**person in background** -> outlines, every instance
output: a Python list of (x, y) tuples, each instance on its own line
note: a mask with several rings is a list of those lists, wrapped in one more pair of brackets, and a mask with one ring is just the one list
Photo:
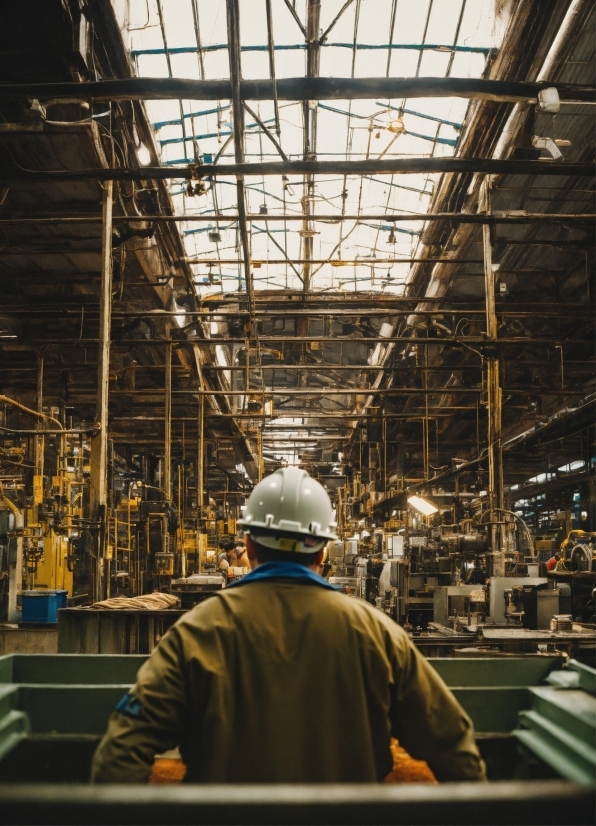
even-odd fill
[(561, 558), (561, 554), (557, 553), (546, 562), (546, 568), (547, 572), (555, 570), (557, 565)]
[(244, 568), (250, 568), (250, 564), (249, 560), (244, 543), (240, 540), (237, 540), (235, 546), (235, 551), (238, 564)]
[[(224, 539), (220, 544), (221, 552), (217, 559), (217, 567), (220, 568), (225, 567), (227, 569), (232, 565), (236, 565), (236, 553), (233, 540), (229, 539)], [(223, 566), (224, 561), (227, 565)]]

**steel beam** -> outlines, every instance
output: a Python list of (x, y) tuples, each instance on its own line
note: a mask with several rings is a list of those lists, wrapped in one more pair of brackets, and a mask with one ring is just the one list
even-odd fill
[[(487, 339), (480, 336), (470, 336), (463, 338), (415, 338), (410, 336), (343, 338), (338, 337), (334, 338), (318, 336), (261, 336), (259, 338), (261, 344), (274, 343), (311, 343), (320, 342), (330, 344), (346, 344), (350, 345), (395, 342), (406, 343), (412, 346), (443, 346), (488, 345)], [(563, 346), (594, 347), (594, 339), (573, 339), (558, 337), (535, 337), (529, 338), (521, 336), (509, 338), (500, 338), (497, 346), (512, 345), (527, 347), (537, 344), (546, 344), (554, 346)], [(30, 336), (29, 341), (34, 342), (35, 346), (45, 344), (57, 346), (83, 346), (87, 344), (100, 342), (98, 337), (72, 338), (54, 338), (42, 337), (34, 340)], [(230, 337), (220, 337), (205, 339), (182, 339), (172, 342), (178, 345), (202, 345), (213, 346), (219, 344), (246, 344), (246, 338)], [(124, 339), (112, 338), (112, 347), (151, 346), (166, 346), (174, 340), (167, 339)]]
[(108, 482), (108, 415), (109, 393), (110, 343), (112, 297), (112, 234), (113, 182), (107, 180), (103, 190), (102, 267), (100, 302), (100, 319), (96, 419), (97, 431), (91, 438), (91, 466), (90, 509), (92, 517), (98, 521), (100, 526), (98, 551), (93, 572), (93, 600), (97, 601), (103, 598), (107, 580), (103, 570), (107, 528)]
[(91, 180), (137, 181), (179, 179), (189, 180), (194, 177), (235, 176), (328, 175), (356, 175), (470, 173), (525, 175), (594, 177), (594, 167), (593, 163), (561, 163), (537, 160), (501, 160), (478, 158), (391, 158), (386, 156), (380, 159), (342, 160), (335, 161), (317, 160), (266, 161), (250, 163), (241, 162), (221, 164), (204, 164), (200, 166), (125, 168), (121, 167), (55, 171), (45, 170), (28, 171), (18, 168), (0, 170), (0, 181), (7, 184), (30, 182), (40, 183), (51, 182), (69, 182)]
[(172, 465), (171, 456), (172, 434), (172, 344), (166, 348), (165, 359), (165, 378), (164, 401), (164, 468), (163, 487), (166, 501), (171, 501), (172, 497)]
[[(504, 539), (499, 522), (499, 513), (504, 507), (502, 433), (502, 390), (500, 380), (500, 361), (497, 353), (486, 358), (487, 415), (488, 423), (487, 445), (488, 461), (488, 507), (492, 520), (490, 527), (492, 558), (492, 576), (503, 576), (505, 572)], [(484, 223), (482, 230), (484, 260), (486, 321), (487, 339), (496, 345), (498, 338), (498, 323), (496, 311), (495, 288), (495, 275), (492, 262), (492, 246), (490, 226)], [(491, 178), (486, 176), (481, 186), (479, 202), (479, 209), (489, 215), (491, 206)]]
[[(349, 221), (385, 221), (389, 223), (410, 222), (418, 221), (422, 222), (447, 220), (459, 223), (471, 223), (475, 224), (494, 223), (517, 224), (551, 222), (593, 222), (596, 218), (596, 213), (531, 213), (514, 211), (496, 211), (490, 214), (442, 212), (430, 213), (377, 213), (369, 215), (363, 214), (310, 214), (310, 221), (334, 222)], [(128, 215), (113, 215), (113, 223), (128, 223), (135, 224), (147, 222), (160, 223), (214, 223), (220, 221), (238, 221), (238, 214), (220, 213), (212, 214), (146, 215), (135, 217)], [(36, 217), (28, 216), (5, 218), (0, 218), (0, 226), (13, 226), (69, 224), (82, 225), (102, 222), (102, 215), (73, 215), (53, 216), (41, 215)], [(257, 214), (246, 214), (248, 221), (281, 222), (303, 221), (303, 215), (294, 213), (274, 214)], [(238, 259), (230, 259), (236, 263)]]
[[(239, 4), (237, 0), (226, 0), (228, 41), (228, 49), (231, 84), (231, 95), (233, 119), (233, 136), (236, 165), (244, 166), (244, 134), (245, 130), (244, 109), (242, 105), (241, 86), (240, 20)], [(242, 173), (237, 173), (236, 180), (238, 223), (243, 254), (243, 265), (249, 305), (252, 310), (254, 302), (254, 286), (250, 259), (251, 251), (247, 225), (244, 177)]]
[[(172, 395), (213, 396), (237, 396), (254, 395), (267, 397), (280, 395), (285, 396), (309, 396), (322, 395), (326, 396), (345, 395), (379, 395), (388, 396), (415, 395), (450, 395), (467, 394), (476, 395), (483, 392), (483, 387), (466, 387), (456, 386), (423, 388), (415, 387), (397, 387), (372, 389), (368, 387), (327, 388), (319, 386), (311, 386), (307, 388), (283, 387), (259, 389), (238, 390), (186, 389), (172, 390)], [(546, 388), (527, 388), (508, 388), (502, 392), (511, 395), (524, 395), (533, 394), (563, 396), (583, 395), (585, 391), (561, 390)], [(113, 390), (111, 395), (138, 397), (160, 395), (159, 389), (149, 388), (145, 390)]]
[(198, 434), (197, 445), (197, 515), (200, 523), (203, 517), (205, 498), (205, 472), (205, 447), (204, 443), (205, 429), (205, 416), (204, 395), (198, 400), (197, 423)]
[[(286, 100), (297, 101), (347, 99), (457, 97), (519, 103), (536, 103), (539, 91), (555, 86), (562, 101), (593, 103), (595, 90), (593, 85), (561, 83), (555, 81), (539, 83), (471, 78), (439, 77), (329, 78), (313, 76), (277, 79), (275, 83), (271, 79), (242, 80), (239, 89), (241, 100)], [(152, 78), (148, 77), (104, 80), (81, 83), (77, 82), (32, 82), (0, 85), (0, 100), (32, 97), (43, 100), (65, 101), (112, 101), (185, 99), (190, 100), (233, 100), (234, 84), (232, 80), (201, 80), (178, 78)]]
[[(245, 311), (231, 312), (221, 312), (207, 308), (197, 311), (183, 311), (186, 317), (207, 321), (228, 318), (254, 318), (261, 321), (279, 317), (288, 318), (326, 318), (331, 316), (335, 318), (386, 317), (411, 316), (412, 309), (387, 308), (379, 310), (369, 309), (348, 310), (335, 308), (331, 305), (328, 310), (314, 309), (296, 309), (290, 308), (286, 311), (258, 311), (251, 313)], [(55, 307), (41, 308), (20, 308), (7, 304), (1, 309), (0, 314), (14, 317), (80, 319), (81, 307), (72, 307), (59, 310)], [(558, 311), (545, 309), (538, 305), (535, 310), (518, 310), (505, 306), (497, 311), (499, 315), (519, 318), (552, 317), (569, 321), (568, 306), (562, 303)], [(148, 310), (124, 311), (111, 314), (113, 319), (139, 318), (166, 319), (181, 315), (181, 311)], [(485, 310), (480, 309), (443, 307), (435, 310), (416, 310), (416, 316), (476, 316), (485, 315)], [(574, 320), (583, 315), (593, 319), (593, 308), (587, 305), (574, 309)], [(94, 317), (98, 311), (97, 306), (84, 306), (85, 317)]]

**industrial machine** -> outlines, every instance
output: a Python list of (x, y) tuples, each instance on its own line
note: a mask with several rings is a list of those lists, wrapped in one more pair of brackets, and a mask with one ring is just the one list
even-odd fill
[(431, 633), (460, 634), (481, 633), (483, 628), (502, 629), (508, 634), (516, 629), (540, 632), (551, 631), (573, 633), (574, 621), (593, 623), (596, 618), (594, 598), (596, 584), (595, 535), (573, 530), (561, 545), (561, 562), (554, 571), (546, 572), (546, 560), (556, 552), (551, 539), (534, 540), (526, 524), (516, 513), (501, 511), (490, 520), (484, 499), (469, 492), (453, 495), (448, 509), (421, 498), (393, 492), (390, 498), (393, 508), (380, 525), (378, 515), (384, 500), (373, 488), (363, 486), (357, 473), (344, 488), (330, 493), (335, 496), (341, 539), (329, 545), (330, 582), (350, 595), (366, 600), (402, 624), (414, 637)]
[[(116, 455), (111, 445), (108, 451), (108, 507), (98, 513), (92, 507), (95, 483), (91, 465), (93, 427), (77, 421), (73, 408), (50, 408), (38, 413), (5, 397), (0, 405), (0, 471), (0, 622), (20, 623), (22, 617), (20, 607), (22, 592), (67, 591), (70, 606), (87, 604), (110, 596), (136, 596), (154, 591), (170, 592), (172, 580), (204, 571), (210, 554), (215, 557), (218, 535), (235, 529), (235, 521), (225, 510), (226, 520), (219, 519), (215, 503), (206, 505), (202, 522), (197, 517), (196, 474), (179, 472), (170, 498), (163, 493), (163, 457), (148, 454), (130, 455), (126, 463)], [(28, 420), (35, 415), (40, 421), (35, 430), (25, 431), (18, 421), (19, 409), (24, 409)], [(96, 590), (98, 575), (103, 583), (101, 593)]]

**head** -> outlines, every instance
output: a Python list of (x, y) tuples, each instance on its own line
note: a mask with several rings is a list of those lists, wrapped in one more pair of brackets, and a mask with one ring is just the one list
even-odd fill
[(222, 548), (229, 557), (233, 556), (235, 548), (235, 542), (228, 540), (221, 543)]
[(293, 467), (286, 467), (279, 470), (262, 480), (254, 489), (248, 501), (243, 518), (239, 523), (246, 533), (247, 552), (252, 567), (270, 561), (295, 562), (317, 570), (323, 560), (327, 542), (337, 538), (335, 531), (334, 513), (327, 493), (324, 488), (303, 470)]
[[(260, 542), (258, 536), (246, 535), (246, 549), (251, 568), (254, 568), (261, 564), (273, 561), (290, 562), (294, 562), (317, 571), (323, 563), (326, 557), (327, 552), (325, 547), (310, 553), (282, 550), (264, 545)], [(278, 540), (288, 539), (291, 537), (278, 535)]]

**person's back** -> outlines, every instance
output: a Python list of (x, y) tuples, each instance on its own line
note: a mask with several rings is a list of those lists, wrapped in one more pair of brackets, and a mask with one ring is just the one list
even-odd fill
[[(136, 685), (111, 717), (108, 731), (94, 756), (93, 779), (99, 782), (143, 782), (149, 777), (154, 755), (178, 745), (188, 769), (188, 782), (378, 782), (391, 770), (390, 736), (395, 736), (412, 756), (426, 760), (439, 780), (484, 779), (484, 767), (475, 745), (471, 723), (444, 684), (412, 644), (404, 631), (385, 615), (368, 604), (339, 593), (315, 572), (318, 568), (283, 560), (259, 562), (251, 574), (187, 612), (167, 633), (147, 663), (140, 669)], [(277, 553), (254, 544), (249, 536), (247, 546), (252, 565), (255, 553)], [(319, 565), (322, 554), (314, 551)]]
[[(483, 772), (469, 722), (436, 673), (416, 651), (402, 629), (368, 604), (314, 584), (283, 580), (255, 582), (227, 590), (194, 608), (170, 630), (149, 662), (140, 671), (134, 696), (157, 732), (142, 742), (134, 734), (136, 719), (120, 713), (112, 723), (120, 730), (130, 728), (130, 735), (113, 742), (96, 754), (94, 779), (109, 782), (147, 779), (153, 754), (178, 745), (188, 769), (187, 782), (378, 782), (391, 770), (390, 737), (395, 735), (412, 756), (427, 760), (439, 779), (481, 779)], [(130, 766), (130, 755), (148, 747), (152, 754)]]

